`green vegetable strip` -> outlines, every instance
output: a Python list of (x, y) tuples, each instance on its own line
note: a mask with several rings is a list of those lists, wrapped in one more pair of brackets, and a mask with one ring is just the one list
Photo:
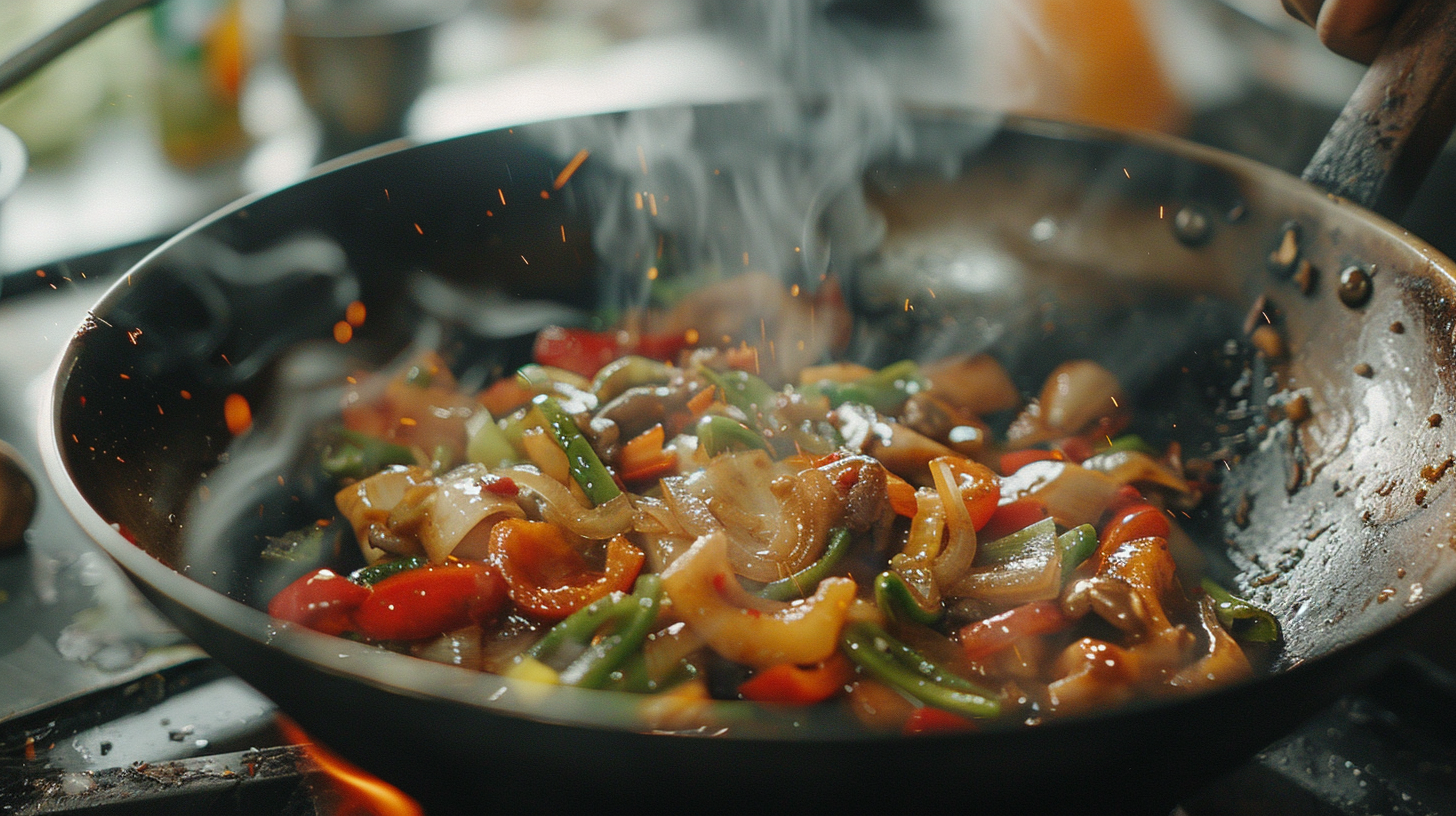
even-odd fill
[(913, 649), (890, 636), (882, 629), (872, 624), (861, 622), (846, 627), (842, 636), (842, 645), (850, 659), (878, 679), (931, 706), (972, 718), (987, 718), (999, 716), (1001, 709), (1000, 701), (990, 692), (953, 673), (948, 672)]
[(1021, 555), (1033, 541), (1042, 536), (1055, 536), (1055, 521), (1051, 518), (1046, 518), (1033, 523), (1018, 531), (981, 545), (977, 552), (975, 562), (977, 566), (1003, 563)]
[(782, 601), (809, 596), (820, 581), (831, 573), (849, 547), (850, 537), (848, 528), (837, 528), (830, 532), (828, 542), (825, 550), (819, 559), (788, 577), (768, 583), (758, 590), (757, 595), (770, 600)]
[(942, 609), (938, 606), (932, 610), (924, 607), (901, 575), (893, 571), (884, 571), (877, 576), (874, 583), (874, 594), (877, 605), (891, 620), (900, 621), (906, 620), (925, 625), (932, 625), (941, 617)]
[(1282, 637), (1277, 619), (1269, 612), (1243, 599), (1233, 595), (1212, 580), (1205, 578), (1202, 582), (1202, 588), (1215, 602), (1215, 612), (1219, 622), (1238, 639), (1252, 642), (1267, 643), (1277, 642)]
[(1137, 434), (1126, 434), (1111, 440), (1109, 445), (1104, 449), (1097, 452), (1120, 452), (1124, 451), (1139, 452), (1153, 455), (1157, 453), (1156, 449)]
[(613, 611), (620, 623), (617, 630), (589, 646), (586, 651), (560, 674), (560, 682), (585, 688), (600, 688), (610, 680), (613, 673), (641, 648), (658, 614), (661, 596), (661, 580), (657, 575), (649, 574), (638, 577), (633, 594), (615, 603)]
[(596, 507), (621, 495), (621, 491), (572, 418), (553, 397), (541, 395), (534, 398), (533, 403), (540, 411), (555, 439), (567, 454), (571, 476), (580, 485), (589, 501)]
[(720, 372), (704, 368), (700, 371), (706, 379), (722, 391), (728, 403), (739, 408), (752, 417), (758, 409), (769, 405), (777, 392), (763, 380), (747, 372), (739, 370)]
[(336, 431), (338, 442), (325, 451), (320, 463), (325, 473), (333, 478), (363, 479), (392, 464), (415, 464), (414, 454), (408, 447), (392, 443), (358, 432), (339, 427)]
[(366, 586), (370, 586), (394, 575), (424, 566), (428, 563), (427, 559), (421, 556), (410, 556), (381, 562), (355, 570), (347, 577), (354, 582)]
[(926, 389), (929, 383), (920, 375), (918, 365), (913, 361), (907, 360), (894, 363), (853, 382), (822, 381), (807, 388), (808, 393), (820, 393), (829, 399), (832, 406), (836, 407), (847, 402), (865, 404), (882, 413), (893, 413), (912, 395)]
[(1065, 582), (1075, 569), (1095, 551), (1099, 543), (1095, 528), (1090, 524), (1083, 524), (1070, 530), (1058, 537), (1057, 541), (1062, 560), (1062, 578)]
[(568, 646), (572, 646), (580, 653), (603, 625), (621, 614), (620, 604), (631, 596), (619, 592), (614, 592), (578, 610), (558, 623), (544, 636), (525, 652), (526, 656), (539, 660), (550, 665), (551, 659)]
[(771, 452), (769, 446), (761, 436), (743, 424), (727, 416), (715, 415), (708, 415), (699, 420), (695, 428), (700, 444), (710, 457), (727, 451), (760, 449)]

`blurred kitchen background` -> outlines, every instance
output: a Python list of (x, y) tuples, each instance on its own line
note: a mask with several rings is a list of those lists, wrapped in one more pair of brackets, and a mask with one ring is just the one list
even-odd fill
[[(12, 271), (173, 231), (240, 195), (287, 185), (328, 157), (400, 136), (425, 139), (567, 114), (676, 102), (718, 101), (754, 95), (777, 81), (732, 3), (725, 0), (168, 0), (115, 23), (0, 99), (0, 123), (18, 133), (31, 154), (26, 179), (0, 210), (0, 271)], [(898, 94), (922, 103), (989, 106), (1122, 127), (1157, 129), (1213, 144), (1297, 172), (1361, 74), (1360, 67), (1324, 51), (1309, 29), (1289, 18), (1276, 0), (822, 0), (809, 6), (886, 72)], [(13, 48), (85, 5), (85, 0), (6, 0), (0, 4), (0, 52)]]

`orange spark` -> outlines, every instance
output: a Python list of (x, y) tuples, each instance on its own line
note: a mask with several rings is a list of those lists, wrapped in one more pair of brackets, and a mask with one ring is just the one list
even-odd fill
[(700, 336), (698, 330), (694, 328), (687, 328), (684, 333), (684, 340), (687, 345), (695, 345), (698, 343)]
[(506, 205), (506, 201), (503, 190), (502, 188), (498, 188), (498, 195), (502, 205), (504, 206)]
[(414, 227), (419, 235), (423, 235), (423, 231), (418, 223), (414, 223)]
[(553, 183), (553, 189), (560, 190), (580, 167), (589, 156), (589, 151), (582, 148), (562, 170), (555, 179)]
[(798, 284), (793, 284), (790, 288), (790, 293), (791, 297), (798, 297), (800, 293), (800, 288)]
[(417, 421), (413, 418), (405, 416), (401, 416), (398, 421), (400, 425), (408, 427), (414, 427), (418, 425)]
[(563, 243), (567, 242), (566, 230), (564, 224), (560, 228), (561, 236)]
[(644, 209), (644, 201), (643, 196), (639, 191), (635, 196), (636, 209), (640, 210)]
[(189, 390), (181, 390), (180, 393), (181, 398), (185, 400), (191, 400), (192, 396)]
[(249, 429), (252, 423), (251, 409), (249, 403), (242, 395), (234, 393), (227, 396), (224, 403), (224, 417), (226, 426), (233, 435), (239, 435)]
[(655, 194), (649, 193), (647, 197), (648, 199), (649, 210), (652, 216), (656, 216), (658, 212)]
[(133, 346), (137, 345), (137, 338), (143, 334), (143, 332), (139, 327), (126, 332), (126, 335)]
[(349, 303), (345, 312), (345, 319), (349, 325), (356, 327), (360, 326), (365, 322), (366, 312), (365, 305), (360, 301), (356, 300)]
[(350, 342), (353, 335), (353, 327), (346, 321), (338, 321), (333, 328), (333, 337), (338, 343), (343, 344)]
[(549, 200), (550, 196), (550, 192), (544, 189), (540, 191), (540, 197), (544, 200)]
[(659, 271), (657, 267), (650, 267), (647, 271), (647, 276), (648, 280), (656, 280), (659, 274)]

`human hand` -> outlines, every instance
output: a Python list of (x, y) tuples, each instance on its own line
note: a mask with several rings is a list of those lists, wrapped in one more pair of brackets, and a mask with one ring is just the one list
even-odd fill
[(1367, 64), (1373, 60), (1399, 14), (1410, 0), (1282, 0), (1285, 8), (1290, 14), (1312, 26), (1322, 42), (1335, 53)]

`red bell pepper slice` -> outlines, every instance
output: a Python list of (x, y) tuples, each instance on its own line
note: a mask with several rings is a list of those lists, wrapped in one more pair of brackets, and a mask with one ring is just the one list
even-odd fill
[(743, 698), (757, 702), (802, 705), (811, 705), (830, 698), (841, 691), (854, 675), (854, 665), (841, 653), (837, 652), (822, 662), (810, 667), (803, 667), (790, 663), (778, 664), (764, 668), (739, 686), (738, 691)]
[(267, 610), (271, 616), (302, 625), (327, 634), (336, 635), (353, 628), (351, 615), (371, 594), (370, 588), (355, 583), (325, 567), (310, 572), (286, 586), (270, 600)]
[(955, 481), (971, 519), (973, 527), (978, 530), (983, 529), (998, 510), (1001, 494), (999, 477), (989, 468), (976, 461), (957, 457), (944, 457), (936, 460), (948, 462), (955, 476)]
[(1061, 452), (1036, 449), (1026, 449), (1002, 454), (999, 462), (1001, 475), (1010, 475), (1024, 466), (1033, 462), (1039, 461), (1065, 458)]
[(353, 619), (356, 630), (373, 640), (416, 640), (431, 637), (489, 619), (503, 607), (507, 596), (505, 584), (494, 567), (483, 562), (469, 561), (426, 566), (396, 574), (373, 585), (371, 594), (354, 612)]
[(1102, 561), (1124, 543), (1140, 538), (1151, 537), (1168, 538), (1171, 532), (1171, 524), (1163, 511), (1150, 504), (1140, 502), (1129, 505), (1118, 511), (1102, 529), (1097, 550), (1093, 556), (1095, 568), (1099, 568)]
[(643, 334), (633, 337), (624, 332), (614, 330), (602, 331), (554, 326), (549, 326), (537, 334), (533, 347), (533, 359), (540, 364), (569, 370), (588, 378), (593, 377), (602, 366), (626, 354), (633, 353), (659, 360), (670, 361), (676, 359), (686, 344), (682, 334)]
[(977, 724), (972, 720), (944, 710), (928, 706), (921, 706), (911, 711), (902, 729), (902, 733), (907, 736), (920, 734), (941, 733), (951, 733), (977, 730)]
[(549, 326), (537, 333), (533, 347), (533, 359), (539, 364), (568, 370), (588, 378), (593, 377), (600, 368), (623, 354), (624, 350), (619, 341), (620, 333), (616, 331), (597, 332), (584, 329)]
[(979, 539), (985, 541), (993, 541), (1022, 529), (1051, 515), (1045, 503), (1035, 498), (1028, 497), (1007, 502), (998, 506), (985, 525), (979, 532)]
[(1060, 631), (1071, 625), (1072, 619), (1065, 615), (1056, 601), (1035, 601), (962, 627), (959, 633), (959, 640), (966, 657), (971, 660), (980, 660), (1010, 646), (1021, 638)]
[(492, 528), (489, 546), (490, 556), (506, 582), (511, 600), (524, 611), (547, 620), (559, 620), (614, 591), (629, 592), (645, 560), (645, 554), (619, 535), (608, 542), (604, 572), (590, 571), (584, 558), (567, 540), (561, 529), (552, 524), (521, 519), (504, 519)]

